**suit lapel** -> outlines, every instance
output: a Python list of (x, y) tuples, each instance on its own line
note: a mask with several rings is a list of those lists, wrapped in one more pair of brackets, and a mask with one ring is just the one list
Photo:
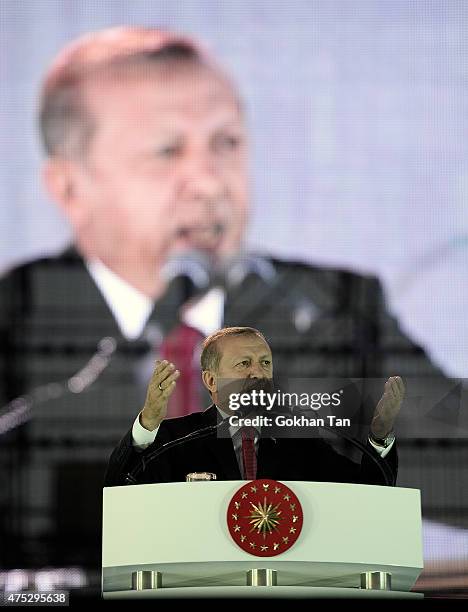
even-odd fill
[[(232, 440), (230, 436), (226, 437), (220, 437), (216, 431), (212, 436), (208, 437), (204, 442), (204, 446), (208, 454), (213, 458), (217, 465), (216, 476), (221, 480), (241, 480), (242, 478), (239, 468)], [(202, 413), (202, 418), (203, 426), (207, 426), (211, 425), (220, 420), (216, 406), (214, 404)]]
[[(73, 247), (63, 253), (60, 259), (56, 260), (56, 265), (63, 264), (67, 264), (67, 273), (65, 276), (63, 292), (67, 291), (66, 295), (72, 295), (74, 312), (80, 313), (94, 324), (99, 330), (100, 337), (110, 336), (121, 342), (124, 340), (118, 324), (107, 302), (93, 278), (89, 272), (83, 259)], [(88, 325), (88, 328), (92, 329), (93, 325)], [(70, 287), (65, 286), (68, 283)]]

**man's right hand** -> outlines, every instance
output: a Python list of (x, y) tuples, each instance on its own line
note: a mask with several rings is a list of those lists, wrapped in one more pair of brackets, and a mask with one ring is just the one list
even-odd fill
[(180, 374), (173, 364), (165, 360), (161, 361), (157, 360), (153, 374), (149, 384), (145, 404), (140, 416), (140, 422), (143, 427), (150, 431), (155, 430), (166, 417), (168, 401), (176, 386), (176, 381)]

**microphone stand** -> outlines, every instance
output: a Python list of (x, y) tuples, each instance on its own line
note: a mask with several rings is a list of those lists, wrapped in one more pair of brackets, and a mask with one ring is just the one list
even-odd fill
[(0, 409), (0, 436), (18, 427), (31, 419), (36, 408), (40, 405), (52, 399), (57, 400), (69, 394), (79, 394), (85, 391), (94, 384), (108, 367), (117, 350), (117, 340), (112, 337), (103, 337), (98, 343), (96, 351), (80, 370), (64, 381), (47, 383), (36, 387), (28, 393), (13, 399)]
[[(364, 454), (378, 467), (383, 477), (386, 486), (395, 486), (396, 479), (392, 471), (384, 459), (375, 456), (373, 452), (364, 444), (358, 440), (342, 432), (325, 425), (317, 425), (322, 429), (328, 431), (337, 437), (345, 440)], [(273, 411), (271, 414), (284, 414), (281, 412)]]
[(220, 423), (203, 428), (190, 433), (182, 437), (168, 442), (152, 451), (146, 456), (143, 455), (137, 465), (129, 472), (124, 477), (124, 485), (131, 485), (138, 484), (137, 479), (140, 474), (144, 471), (149, 464), (171, 449), (183, 444), (208, 437), (219, 428), (221, 428), (229, 419), (223, 419)]
[(367, 447), (367, 446), (358, 440), (341, 432), (339, 432), (325, 425), (320, 425), (320, 427), (332, 433), (338, 437), (344, 439), (360, 450), (364, 454), (373, 461), (373, 462), (379, 469), (384, 479), (386, 486), (395, 486), (395, 478), (390, 468), (383, 458), (377, 458)]

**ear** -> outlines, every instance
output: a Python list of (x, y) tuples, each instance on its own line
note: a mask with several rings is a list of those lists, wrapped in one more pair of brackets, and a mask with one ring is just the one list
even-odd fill
[(210, 370), (202, 370), (202, 380), (204, 385), (211, 394), (215, 393), (217, 390), (217, 378), (214, 373)]
[(82, 182), (82, 174), (78, 167), (78, 162), (55, 156), (47, 159), (43, 167), (42, 176), (44, 184), (50, 196), (59, 206), (75, 229), (79, 229), (85, 223), (87, 214), (86, 199), (83, 195)]

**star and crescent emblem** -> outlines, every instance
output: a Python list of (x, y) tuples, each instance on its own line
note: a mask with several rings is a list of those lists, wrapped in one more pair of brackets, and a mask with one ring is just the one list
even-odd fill
[(261, 557), (269, 557), (278, 555), (289, 549), (296, 541), (300, 535), (303, 523), (303, 512), (299, 500), (292, 490), (285, 485), (277, 481), (266, 479), (261, 479), (245, 483), (233, 496), (229, 503), (227, 511), (227, 523), (230, 534), (235, 543), (243, 550), (253, 555)]

